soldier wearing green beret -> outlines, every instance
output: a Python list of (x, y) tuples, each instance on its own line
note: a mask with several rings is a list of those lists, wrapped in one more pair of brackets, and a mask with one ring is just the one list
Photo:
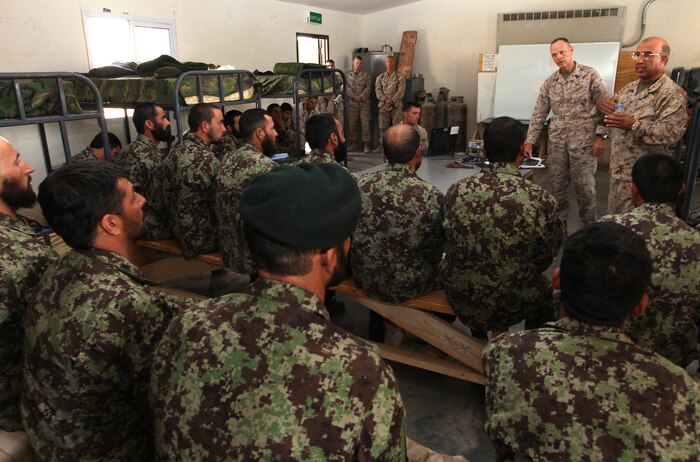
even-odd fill
[(324, 302), (325, 288), (342, 281), (352, 233), (360, 216), (360, 194), (352, 176), (339, 165), (306, 163), (300, 166), (283, 166), (253, 178), (240, 199), (240, 210), (252, 258), (260, 278), (238, 294), (227, 295), (200, 308), (184, 311), (172, 321), (157, 352), (151, 382), (155, 419), (155, 440), (160, 460), (376, 460), (397, 461), (405, 459), (404, 410), (392, 370), (380, 359), (375, 348), (331, 323)]

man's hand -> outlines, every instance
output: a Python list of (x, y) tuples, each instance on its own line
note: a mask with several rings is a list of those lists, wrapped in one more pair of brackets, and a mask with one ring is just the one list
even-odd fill
[(604, 119), (605, 125), (612, 128), (619, 128), (625, 130), (630, 130), (632, 126), (636, 121), (634, 117), (628, 114), (622, 113), (611, 113), (613, 114), (606, 115)]
[(360, 103), (361, 101), (361, 97), (358, 96), (354, 96), (352, 97), (355, 102)]
[(597, 104), (597, 108), (600, 113), (605, 114), (610, 114), (614, 113), (617, 108), (617, 104), (612, 96), (608, 98), (605, 98), (600, 100)]
[(532, 157), (533, 145), (532, 143), (525, 143), (524, 146), (524, 155), (529, 158), (530, 157)]
[(605, 152), (606, 146), (606, 140), (598, 137), (596, 137), (595, 142), (594, 140), (592, 155), (597, 158), (597, 157)]
[(386, 106), (393, 107), (394, 103), (393, 105), (393, 100), (391, 99), (386, 99), (384, 103), (385, 105)]

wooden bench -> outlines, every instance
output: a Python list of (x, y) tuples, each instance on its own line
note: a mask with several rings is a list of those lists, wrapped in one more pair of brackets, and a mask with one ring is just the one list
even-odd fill
[(358, 302), (448, 355), (452, 360), (439, 359), (432, 356), (411, 351), (404, 348), (373, 342), (379, 347), (381, 356), (386, 359), (406, 364), (475, 383), (484, 384), (482, 357), (482, 353), (485, 342), (475, 338), (431, 313), (455, 314), (451, 307), (443, 290), (434, 291), (406, 301), (400, 304), (393, 304), (379, 301), (368, 296), (357, 286), (353, 278), (348, 278), (332, 289), (350, 296)]
[(139, 240), (134, 248), (134, 254), (130, 256), (132, 261), (152, 280), (159, 283), (206, 273), (224, 266), (222, 258), (220, 253), (214, 253), (199, 255), (189, 258), (183, 257), (179, 246), (175, 239), (169, 239), (155, 241)]

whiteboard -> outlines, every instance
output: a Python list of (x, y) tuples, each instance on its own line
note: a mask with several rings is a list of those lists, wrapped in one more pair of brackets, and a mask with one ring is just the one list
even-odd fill
[[(530, 44), (526, 45), (500, 45), (499, 50), (499, 62), (496, 83), (494, 106), (494, 117), (508, 116), (521, 120), (529, 120), (531, 116), (541, 86), (545, 79), (558, 69), (551, 57), (548, 44)], [(600, 42), (598, 43), (572, 43), (574, 50), (574, 60), (578, 63), (594, 67), (602, 76), (611, 95), (614, 86), (619, 50), (619, 42)]]

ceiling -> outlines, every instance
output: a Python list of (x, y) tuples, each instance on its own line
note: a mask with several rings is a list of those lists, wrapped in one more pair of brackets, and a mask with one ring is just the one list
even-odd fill
[(422, 0), (279, 0), (287, 3), (291, 3), (309, 6), (311, 8), (326, 9), (364, 15), (393, 8), (399, 6), (417, 2)]

